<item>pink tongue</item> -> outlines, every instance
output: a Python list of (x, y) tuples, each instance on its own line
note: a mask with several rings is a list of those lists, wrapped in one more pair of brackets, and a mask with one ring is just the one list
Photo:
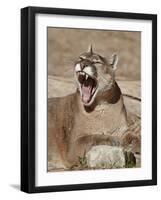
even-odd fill
[(90, 101), (91, 93), (91, 86), (90, 85), (88, 86), (82, 85), (82, 97), (84, 102), (87, 103)]

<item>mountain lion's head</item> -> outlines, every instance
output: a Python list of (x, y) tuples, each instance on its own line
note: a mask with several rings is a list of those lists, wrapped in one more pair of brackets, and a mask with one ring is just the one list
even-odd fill
[(87, 52), (81, 54), (75, 63), (75, 71), (76, 79), (80, 93), (82, 101), (85, 106), (90, 106), (94, 102), (98, 95), (99, 96), (100, 96), (102, 92), (109, 90), (111, 88), (115, 81), (115, 72), (118, 60), (118, 58), (116, 54), (112, 55), (112, 57), (108, 60), (100, 55), (96, 53), (93, 52), (92, 47), (91, 45), (89, 49)]

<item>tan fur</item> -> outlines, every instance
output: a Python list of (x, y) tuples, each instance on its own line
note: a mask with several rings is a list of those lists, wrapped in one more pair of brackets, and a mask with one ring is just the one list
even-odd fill
[[(118, 143), (128, 128), (125, 108), (123, 103), (123, 99), (121, 93), (117, 101), (111, 102), (111, 91), (109, 91), (109, 96), (106, 93), (106, 102), (103, 98), (98, 101), (92, 110), (88, 108), (85, 109), (81, 101), (78, 92), (76, 95), (76, 108), (74, 116), (74, 125), (69, 137), (68, 156), (70, 163), (75, 163), (79, 157), (84, 155), (84, 153), (88, 151), (94, 145), (104, 144), (113, 145), (122, 145)], [(110, 103), (108, 101), (108, 97), (109, 97)], [(114, 99), (115, 100), (116, 96)]]

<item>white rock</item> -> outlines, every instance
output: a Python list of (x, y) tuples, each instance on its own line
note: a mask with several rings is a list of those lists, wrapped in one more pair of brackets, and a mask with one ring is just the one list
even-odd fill
[(86, 155), (87, 163), (88, 167), (93, 168), (105, 168), (109, 169), (114, 168), (123, 168), (125, 165), (125, 158), (123, 150), (121, 147), (116, 147), (105, 145), (96, 145), (98, 146), (93, 146), (89, 152), (88, 151)]

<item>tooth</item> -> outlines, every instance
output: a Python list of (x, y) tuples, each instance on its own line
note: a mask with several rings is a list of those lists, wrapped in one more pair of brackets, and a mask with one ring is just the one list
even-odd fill
[(86, 77), (86, 81), (88, 79), (88, 75), (86, 73), (85, 77), (86, 75), (85, 79)]

